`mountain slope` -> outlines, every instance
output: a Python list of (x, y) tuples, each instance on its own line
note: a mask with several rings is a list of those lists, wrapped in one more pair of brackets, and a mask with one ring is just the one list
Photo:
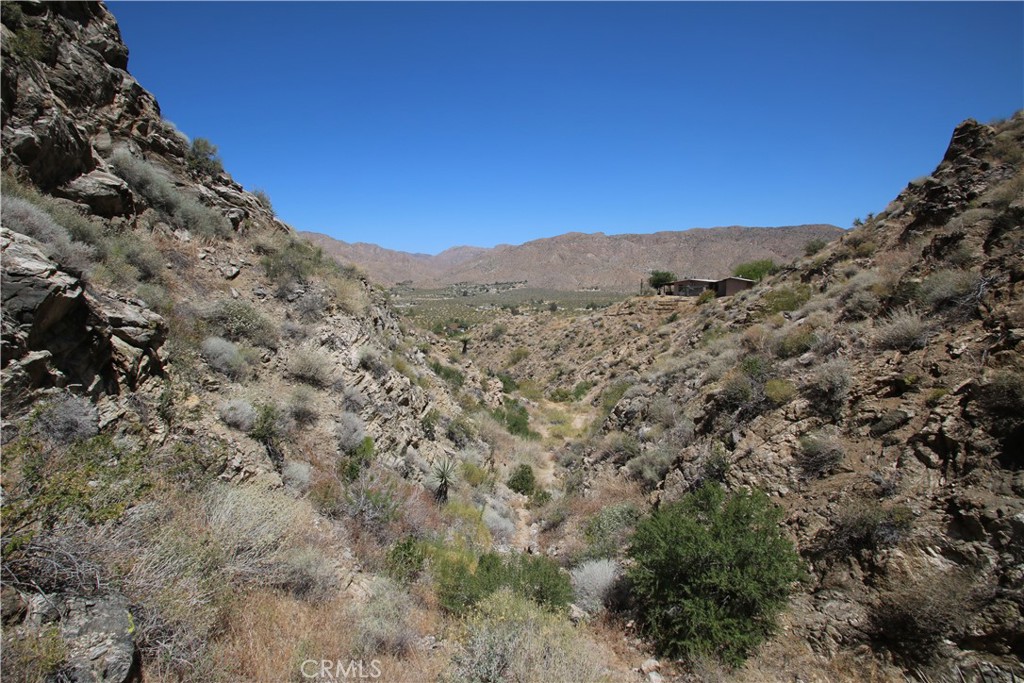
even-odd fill
[(494, 248), (456, 247), (435, 256), (398, 252), (362, 243), (350, 244), (316, 233), (301, 233), (343, 264), (351, 264), (366, 272), (371, 279), (388, 285), (409, 281), (416, 287), (431, 288), (462, 282), (485, 284), (495, 282), (527, 281), (529, 286), (542, 289), (573, 290), (592, 288), (615, 291), (632, 291), (654, 270), (668, 270), (682, 277), (725, 277), (737, 264), (766, 257), (780, 263), (786, 263), (803, 254), (806, 244), (813, 240), (833, 240), (845, 232), (828, 224), (772, 228), (728, 227), (617, 235), (570, 233), (516, 245), (500, 245)]

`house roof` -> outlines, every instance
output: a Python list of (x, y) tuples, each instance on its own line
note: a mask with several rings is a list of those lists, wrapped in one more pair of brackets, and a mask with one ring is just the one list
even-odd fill
[(680, 280), (674, 281), (668, 284), (681, 284), (689, 282), (702, 283), (715, 283), (719, 281), (713, 279), (693, 278), (686, 278)]

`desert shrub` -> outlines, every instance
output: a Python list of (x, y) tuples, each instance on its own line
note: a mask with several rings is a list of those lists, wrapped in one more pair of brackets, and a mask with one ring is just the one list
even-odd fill
[(810, 298), (810, 288), (805, 285), (775, 287), (764, 293), (762, 300), (765, 313), (771, 315), (778, 313), (795, 311), (805, 304)]
[(41, 243), (44, 253), (63, 267), (77, 273), (84, 273), (90, 268), (96, 257), (95, 250), (87, 244), (72, 240), (65, 228), (57, 223), (50, 214), (26, 200), (5, 195), (1, 217), (3, 226), (15, 232), (31, 237)]
[(238, 582), (276, 585), (280, 578), (277, 574), (282, 560), (282, 551), (287, 550), (305, 521), (301, 502), (286, 494), (253, 487), (216, 484), (208, 489), (204, 497), (205, 522), (211, 536), (221, 550), (225, 571)]
[(764, 392), (765, 396), (770, 402), (776, 406), (780, 406), (784, 405), (794, 398), (796, 394), (796, 388), (792, 383), (786, 380), (774, 378), (766, 381), (764, 387)]
[(18, 683), (34, 683), (38, 681), (61, 680), (66, 674), (63, 667), (68, 653), (66, 644), (61, 636), (59, 625), (51, 624), (36, 631), (23, 634), (14, 633), (13, 629), (5, 629), (3, 642), (5, 678)]
[(275, 211), (273, 207), (271, 199), (266, 191), (261, 188), (256, 188), (251, 191), (251, 193), (264, 208), (273, 215), (275, 215)]
[(337, 586), (337, 576), (330, 560), (319, 548), (304, 546), (283, 553), (276, 566), (273, 587), (284, 590), (297, 597), (312, 602), (318, 602), (328, 598)]
[(626, 462), (626, 470), (629, 477), (639, 482), (648, 490), (653, 490), (665, 477), (675, 459), (674, 453), (667, 449), (660, 448), (648, 451)]
[(883, 644), (910, 665), (926, 665), (939, 656), (943, 641), (963, 629), (973, 611), (970, 582), (964, 574), (956, 572), (938, 572), (933, 570), (911, 577), (883, 592), (870, 611), (871, 633), (875, 641)]
[(272, 457), (276, 457), (281, 454), (274, 451), (283, 435), (288, 431), (284, 416), (277, 406), (273, 402), (256, 405), (256, 418), (248, 434), (255, 440), (266, 445), (272, 449)]
[(826, 362), (819, 367), (804, 386), (804, 392), (812, 402), (822, 413), (838, 418), (846, 401), (851, 385), (849, 365), (843, 360), (837, 359)]
[(603, 609), (618, 578), (620, 570), (617, 561), (609, 559), (598, 559), (585, 561), (571, 571), (571, 578), (575, 599), (575, 604), (591, 614), (599, 612)]
[(516, 400), (505, 397), (501, 408), (496, 409), (491, 413), (497, 421), (505, 426), (509, 433), (526, 438), (539, 438), (539, 434), (529, 429), (529, 414), (525, 407)]
[(348, 483), (346, 487), (340, 509), (341, 518), (348, 518), (355, 521), (382, 543), (388, 542), (388, 527), (399, 515), (402, 502), (394, 481), (386, 474), (378, 470), (366, 468), (360, 471), (358, 477)]
[(292, 460), (287, 462), (283, 467), (281, 474), (283, 482), (287, 486), (300, 491), (305, 491), (309, 486), (311, 481), (312, 467), (307, 463)]
[(602, 413), (605, 416), (609, 415), (628, 389), (632, 386), (632, 383), (626, 380), (620, 380), (609, 385), (602, 391), (600, 402)]
[(800, 355), (812, 349), (817, 341), (817, 336), (814, 331), (803, 326), (788, 330), (777, 342), (775, 346), (775, 352), (779, 358), (789, 358)]
[(349, 412), (343, 412), (337, 416), (335, 428), (335, 434), (339, 450), (344, 454), (354, 452), (362, 443), (366, 437), (365, 426), (361, 418), (356, 414)]
[(267, 276), (279, 287), (298, 282), (305, 282), (317, 272), (328, 271), (336, 267), (328, 263), (321, 249), (305, 241), (293, 238), (288, 238), (261, 245), (260, 249), (263, 253), (261, 263)]
[(898, 545), (910, 532), (913, 522), (913, 513), (908, 507), (897, 505), (885, 507), (870, 501), (854, 500), (842, 508), (827, 536), (824, 549), (829, 556), (849, 556), (866, 549), (874, 551)]
[(696, 301), (696, 305), (702, 306), (712, 301), (716, 298), (716, 292), (709, 290), (705, 290), (697, 297)]
[(43, 404), (35, 413), (32, 419), (32, 433), (53, 443), (60, 445), (66, 445), (96, 436), (98, 432), (98, 412), (94, 404), (86, 398), (68, 394), (62, 394)]
[(234, 399), (223, 402), (218, 409), (218, 413), (222, 421), (229, 426), (243, 432), (248, 432), (253, 429), (256, 421), (256, 411), (250, 402), (244, 399)]
[(572, 398), (577, 401), (581, 400), (596, 384), (595, 382), (585, 380), (577, 383), (573, 389), (572, 394)]
[(309, 388), (305, 386), (298, 386), (294, 390), (289, 398), (285, 409), (289, 417), (297, 424), (302, 425), (306, 425), (315, 421), (317, 417), (317, 412), (314, 403), (315, 397), (313, 391)]
[(324, 353), (316, 349), (299, 349), (294, 352), (288, 367), (288, 371), (291, 376), (298, 380), (315, 387), (324, 387), (330, 384), (331, 378), (331, 359)]
[(1000, 370), (990, 380), (983, 385), (979, 393), (980, 402), (983, 407), (992, 412), (1002, 414), (1021, 414), (1024, 410), (1024, 374), (1010, 370)]
[(632, 503), (620, 503), (603, 507), (584, 527), (584, 539), (587, 545), (581, 557), (582, 560), (591, 559), (614, 558), (625, 548), (628, 539), (640, 517), (640, 513)]
[(217, 176), (224, 172), (221, 160), (218, 155), (218, 148), (206, 138), (197, 137), (192, 140), (190, 148), (186, 154), (186, 162), (189, 169), (204, 175)]
[(735, 410), (740, 409), (751, 404), (755, 397), (756, 387), (754, 382), (747, 374), (740, 372), (732, 372), (726, 378), (718, 395), (722, 407), (727, 410)]
[(767, 275), (773, 274), (778, 268), (774, 262), (770, 259), (762, 259), (740, 264), (733, 269), (733, 275), (757, 281), (761, 280)]
[(805, 243), (804, 252), (807, 257), (815, 255), (829, 243), (825, 239), (813, 239)]
[(536, 488), (536, 479), (532, 467), (524, 462), (517, 467), (507, 481), (507, 485), (512, 491), (528, 496), (533, 494)]
[(254, 344), (272, 349), (277, 347), (278, 337), (278, 330), (271, 320), (250, 304), (241, 300), (225, 299), (215, 303), (203, 316), (211, 328), (218, 335), (236, 342), (246, 340)]
[(471, 424), (464, 417), (460, 417), (448, 422), (445, 433), (447, 437), (456, 447), (463, 448), (469, 445), (475, 437), (475, 433)]
[(530, 600), (540, 606), (554, 609), (565, 606), (572, 599), (572, 590), (569, 578), (552, 559), (543, 556), (514, 553), (504, 557), (498, 553), (488, 552), (479, 557), (474, 568), (462, 558), (436, 557), (432, 565), (438, 587), (438, 594), (441, 605), (450, 612), (463, 613), (484, 598), (500, 588), (507, 587), (517, 595)]
[(464, 382), (465, 378), (462, 372), (455, 368), (448, 366), (437, 361), (430, 361), (429, 366), (435, 374), (449, 384), (452, 388), (457, 389), (461, 388)]
[(500, 589), (482, 601), (465, 623), (462, 639), (443, 680), (447, 683), (484, 683), (498, 681), (513, 683), (529, 683), (535, 681), (602, 681), (607, 679), (602, 670), (600, 654), (595, 647), (583, 639), (567, 620), (540, 608), (507, 589)]
[(408, 536), (395, 543), (388, 552), (385, 562), (385, 573), (394, 580), (405, 583), (413, 581), (422, 571), (425, 565), (427, 555), (423, 543), (412, 536)]
[(881, 303), (877, 294), (870, 290), (864, 289), (857, 289), (843, 299), (845, 317), (851, 320), (862, 320), (871, 317), (879, 310)]
[(384, 377), (390, 371), (390, 367), (379, 351), (366, 347), (360, 350), (358, 357), (358, 363), (359, 367), (365, 370), (378, 379)]
[(491, 506), (486, 506), (483, 512), (482, 520), (495, 539), (500, 542), (505, 543), (511, 540), (515, 533), (516, 528), (514, 523)]
[(464, 461), (460, 467), (462, 478), (468, 485), (475, 488), (483, 486), (491, 481), (491, 477), (487, 470), (474, 462)]
[(935, 310), (941, 310), (956, 307), (969, 307), (976, 304), (978, 297), (980, 278), (977, 274), (962, 270), (944, 269), (933, 272), (920, 283), (919, 295), (922, 303)]
[(210, 367), (234, 379), (241, 379), (246, 375), (248, 368), (247, 361), (238, 347), (231, 342), (220, 337), (208, 337), (202, 342), (201, 349), (202, 355)]
[(905, 352), (926, 347), (930, 331), (930, 326), (918, 313), (910, 309), (904, 309), (891, 313), (878, 323), (875, 330), (875, 342), (878, 347), (884, 349), (893, 349)]
[(178, 190), (167, 176), (146, 161), (134, 157), (126, 150), (122, 149), (115, 152), (111, 158), (111, 168), (155, 208), (166, 216), (179, 227), (200, 235), (225, 237), (230, 234), (231, 229), (225, 218), (218, 212), (203, 205), (193, 198), (185, 196)]
[(718, 485), (706, 485), (676, 502), (664, 505), (639, 523), (628, 552), (635, 563), (626, 570), (643, 628), (661, 652), (673, 657), (711, 655), (733, 665), (742, 662), (752, 649), (772, 633), (777, 614), (784, 608), (792, 584), (800, 575), (799, 556), (780, 530), (781, 512), (764, 494), (740, 492), (728, 494)]
[(365, 657), (384, 654), (396, 656), (404, 656), (412, 650), (417, 639), (417, 633), (411, 621), (413, 606), (412, 598), (401, 586), (386, 578), (379, 578), (369, 599), (360, 609), (356, 626), (357, 639), (356, 646), (356, 653)]
[(351, 482), (357, 479), (363, 471), (371, 465), (375, 452), (373, 437), (365, 436), (355, 448), (345, 453), (338, 466), (339, 474), (345, 481)]
[(507, 365), (510, 367), (515, 365), (526, 359), (530, 353), (526, 347), (519, 346), (512, 350), (509, 357)]
[(799, 441), (800, 448), (797, 460), (799, 466), (806, 476), (813, 477), (820, 477), (830, 473), (840, 464), (845, 455), (842, 445), (833, 437), (820, 433), (816, 433), (802, 436)]

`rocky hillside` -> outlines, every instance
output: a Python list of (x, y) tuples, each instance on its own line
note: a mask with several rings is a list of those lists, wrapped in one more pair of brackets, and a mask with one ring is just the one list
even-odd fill
[(729, 275), (737, 264), (765, 258), (787, 263), (803, 253), (807, 243), (816, 240), (833, 240), (844, 233), (841, 229), (826, 225), (804, 225), (774, 228), (729, 227), (643, 234), (616, 235), (571, 233), (516, 245), (501, 245), (492, 249), (457, 247), (434, 256), (397, 252), (362, 243), (350, 244), (317, 233), (301, 233), (342, 263), (353, 265), (366, 273), (372, 280), (387, 285), (409, 282), (416, 288), (435, 288), (462, 282), (481, 284), (525, 281), (530, 288), (568, 291), (584, 289), (631, 292), (655, 270), (667, 270), (680, 276), (717, 278)]
[[(954, 133), (948, 151), (932, 175), (912, 182), (885, 210), (826, 249), (736, 297), (701, 302), (667, 297), (636, 299), (573, 320), (553, 315), (506, 316), (472, 331), (469, 347), (477, 363), (509, 384), (526, 385), (538, 418), (547, 411), (595, 416), (594, 431), (557, 454), (565, 476), (594, 500), (588, 511), (617, 502), (606, 482), (631, 479), (649, 492), (649, 504), (664, 505), (715, 479), (730, 489), (767, 490), (786, 511), (785, 524), (810, 570), (785, 619), (785, 632), (744, 668), (745, 680), (775, 679), (774, 662), (787, 661), (786, 674), (804, 680), (1017, 680), (1022, 674), (1024, 619), (1024, 482), (1021, 455), (1024, 438), (1024, 295), (1024, 113), (1013, 119), (989, 126), (966, 120)], [(552, 507), (539, 515), (542, 549), (560, 555), (577, 552), (579, 521)]]
[[(210, 141), (187, 138), (162, 119), (156, 100), (128, 74), (128, 51), (102, 3), (2, 3), (2, 194), (0, 198), (2, 465), (0, 610), (5, 681), (331, 681), (355, 675), (389, 681), (768, 681), (1013, 681), (1024, 675), (1024, 486), (1020, 444), (1024, 441), (1024, 296), (1024, 114), (994, 125), (962, 123), (934, 174), (913, 182), (878, 217), (734, 298), (700, 301), (638, 297), (599, 311), (505, 313), (454, 338), (405, 328), (382, 291), (306, 242), (275, 217), (268, 197), (246, 191), (223, 169)], [(644, 538), (661, 529), (695, 531), (698, 543), (668, 544), (670, 581), (645, 594)], [(697, 610), (677, 592), (711, 570)], [(465, 250), (445, 257), (468, 273), (479, 254)], [(639, 254), (623, 237), (601, 237), (610, 251)], [(728, 495), (727, 533), (708, 532)], [(553, 239), (568, 255), (591, 237)], [(687, 634), (685, 628), (711, 616), (715, 630)], [(793, 257), (812, 236), (794, 229)], [(665, 525), (660, 514), (698, 509)], [(636, 262), (634, 280), (651, 267), (686, 268)], [(728, 259), (786, 255), (754, 250)], [(486, 280), (522, 279), (498, 272)]]

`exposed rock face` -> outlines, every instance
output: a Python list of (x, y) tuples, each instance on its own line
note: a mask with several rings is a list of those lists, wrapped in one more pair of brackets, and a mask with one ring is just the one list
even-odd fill
[(93, 396), (134, 389), (147, 377), (161, 374), (160, 348), (166, 336), (166, 326), (162, 318), (138, 303), (99, 291), (87, 292), (79, 279), (64, 272), (42, 252), (35, 240), (2, 228), (0, 239), (2, 257), (3, 317), (4, 325), (2, 366), (5, 385), (27, 388), (42, 386), (74, 386)]

